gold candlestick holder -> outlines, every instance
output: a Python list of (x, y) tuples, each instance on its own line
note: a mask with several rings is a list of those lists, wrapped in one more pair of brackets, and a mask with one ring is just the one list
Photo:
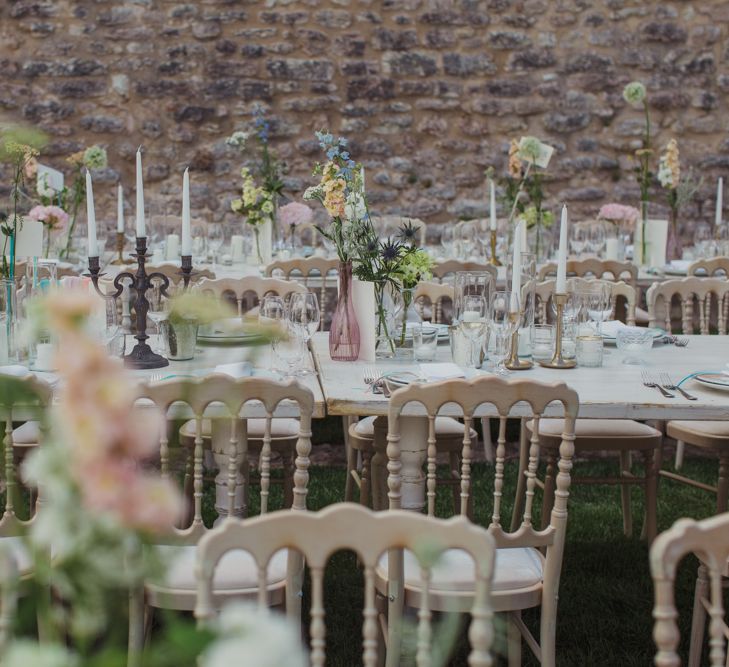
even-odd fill
[(564, 310), (567, 299), (567, 294), (563, 293), (558, 294), (554, 293), (553, 299), (556, 309), (556, 330), (555, 351), (551, 361), (539, 361), (540, 365), (547, 368), (566, 369), (576, 367), (576, 361), (572, 359), (567, 360), (563, 358), (563, 339), (564, 321), (563, 323)]
[(519, 328), (518, 324), (524, 315), (521, 313), (511, 313), (512, 322), (516, 321), (516, 329), (512, 335), (511, 342), (510, 356), (504, 365), (508, 370), (527, 370), (533, 368), (533, 363), (529, 360), (520, 359), (518, 355), (519, 337)]
[(116, 232), (116, 247), (117, 257), (111, 261), (111, 264), (116, 265), (126, 265), (131, 264), (135, 261), (130, 258), (124, 258), (123, 254), (125, 242), (125, 236), (123, 232)]
[(491, 230), (490, 235), (491, 256), (489, 262), (492, 266), (501, 266), (501, 263), (498, 259), (496, 254), (497, 238), (497, 234), (496, 230)]

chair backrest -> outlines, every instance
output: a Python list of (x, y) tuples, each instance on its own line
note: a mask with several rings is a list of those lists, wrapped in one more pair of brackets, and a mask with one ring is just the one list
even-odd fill
[(316, 223), (312, 222), (307, 223), (301, 223), (293, 228), (294, 238), (298, 238), (301, 245), (308, 245), (312, 247), (320, 246), (323, 238), (318, 230)]
[[(15, 502), (20, 498), (17, 482), (18, 476), (14, 458), (16, 453), (13, 436), (13, 423), (21, 421), (39, 421), (39, 442), (43, 442), (47, 429), (47, 411), (52, 399), (52, 390), (49, 384), (32, 376), (22, 377), (0, 376), (0, 421), (4, 422), (5, 428), (3, 441), (4, 454), (5, 501), (3, 514), (0, 520), (0, 536), (23, 535), (32, 520), (19, 517)], [(36, 505), (39, 512), (43, 502), (40, 488)], [(32, 517), (36, 508), (29, 507), (22, 514)]]
[(434, 277), (442, 283), (446, 277), (451, 277), (456, 273), (460, 271), (484, 271), (490, 273), (493, 279), (495, 285), (497, 277), (497, 268), (490, 264), (470, 261), (452, 260), (445, 261), (436, 263), (431, 270)]
[[(179, 411), (169, 410), (173, 405), (186, 404), (194, 419), (195, 430), (192, 472), (193, 482), (193, 516), (190, 526), (180, 529), (170, 527), (173, 541), (194, 544), (206, 530), (202, 515), (203, 479), (203, 418), (216, 417), (228, 420), (230, 429), (228, 465), (228, 516), (233, 516), (240, 462), (246, 460), (248, 450), (247, 419), (240, 416), (247, 403), (255, 403), (265, 418), (259, 465), (261, 479), (260, 490), (261, 513), (267, 513), (270, 487), (271, 427), (273, 415), (280, 402), (293, 400), (299, 407), (299, 430), (296, 448), (293, 500), (293, 509), (306, 510), (309, 458), (311, 446), (311, 421), (314, 405), (314, 397), (310, 390), (294, 381), (281, 382), (266, 378), (248, 377), (236, 379), (223, 374), (212, 374), (203, 378), (174, 380), (143, 384), (138, 388), (138, 399), (149, 399), (167, 423), (179, 418)], [(160, 470), (163, 478), (170, 479), (168, 428), (161, 426), (159, 436)]]
[[(567, 282), (568, 293), (597, 282), (601, 282), (610, 286), (611, 292), (611, 317), (615, 317), (618, 310), (618, 299), (624, 299), (625, 305), (625, 320), (628, 325), (635, 326), (635, 316), (637, 296), (635, 288), (622, 281), (615, 282), (602, 279), (572, 277)], [(535, 284), (535, 298), (536, 302), (535, 321), (539, 323), (546, 323), (551, 320), (550, 305), (556, 283), (555, 279), (549, 279)], [(522, 289), (522, 299), (525, 304), (529, 285), (525, 285)]]
[[(378, 665), (377, 646), (378, 629), (375, 602), (375, 572), (380, 557), (390, 549), (408, 549), (414, 552), (420, 563), (423, 589), (418, 629), (417, 665), (430, 664), (431, 614), (428, 603), (431, 570), (439, 555), (448, 548), (462, 549), (470, 554), (475, 564), (476, 584), (469, 635), (472, 644), (469, 665), (491, 666), (490, 648), (493, 637), (490, 589), (495, 557), (494, 542), (488, 532), (461, 517), (444, 521), (405, 511), (375, 512), (351, 503), (339, 503), (316, 513), (278, 512), (244, 521), (230, 520), (208, 534), (199, 543), (197, 555), (198, 594), (195, 615), (202, 625), (215, 616), (215, 606), (212, 594), (212, 581), (216, 565), (227, 552), (240, 549), (250, 553), (258, 566), (259, 579), (265, 583), (267, 563), (276, 552), (285, 548), (295, 549), (304, 557), (310, 571), (311, 582), (310, 637), (312, 667), (325, 665), (324, 570), (331, 555), (342, 549), (354, 550), (363, 568), (365, 582), (363, 636), (363, 664), (367, 667)], [(266, 585), (258, 587), (260, 606), (266, 607)]]
[[(146, 265), (146, 270), (148, 274), (155, 273), (161, 273), (167, 277), (171, 285), (176, 285), (182, 282), (182, 274), (180, 268), (173, 264), (166, 263), (157, 265), (151, 264)], [(203, 279), (215, 279), (215, 273), (208, 269), (198, 269), (194, 268), (191, 278), (191, 285)]]
[(687, 274), (689, 276), (724, 277), (729, 276), (729, 257), (722, 256), (706, 259), (700, 259), (694, 262), (688, 267)]
[(454, 286), (450, 284), (446, 284), (431, 282), (419, 282), (415, 289), (414, 296), (415, 307), (422, 319), (427, 319), (428, 315), (426, 311), (429, 304), (429, 310), (431, 321), (435, 323), (441, 323), (443, 320), (443, 311), (444, 301), (450, 301), (452, 307), (454, 296)]
[(726, 571), (729, 554), (729, 512), (700, 521), (684, 518), (680, 519), (669, 529), (659, 535), (652, 544), (650, 551), (650, 565), (654, 586), (654, 605), (653, 612), (654, 624), (653, 637), (657, 647), (657, 651), (654, 662), (657, 667), (675, 667), (682, 664), (677, 652), (680, 638), (674, 594), (674, 584), (679, 562), (687, 555), (693, 553), (701, 560), (701, 568), (708, 571), (709, 584), (708, 589), (710, 600), (708, 611), (711, 618), (709, 626), (710, 667), (725, 667), (726, 634), (729, 630), (724, 617), (722, 576)]
[(296, 282), (274, 278), (263, 278), (256, 276), (247, 276), (242, 278), (202, 279), (195, 288), (204, 293), (211, 293), (217, 297), (235, 303), (239, 316), (257, 305), (266, 294), (277, 294), (286, 300), (293, 293), (306, 293), (307, 289), (304, 285)]
[(338, 274), (339, 260), (334, 258), (309, 257), (275, 261), (266, 267), (266, 276), (271, 277), (281, 276), (286, 280), (300, 281), (305, 287), (315, 293), (316, 284), (318, 281), (318, 297), (320, 308), (320, 325), (323, 329), (327, 306), (327, 288), (331, 286), (336, 287), (336, 279)]
[(715, 318), (718, 334), (727, 334), (727, 322), (729, 311), (729, 281), (723, 278), (701, 278), (693, 276), (682, 279), (677, 279), (654, 283), (648, 290), (646, 295), (650, 327), (662, 327), (671, 332), (672, 306), (675, 297), (679, 299), (681, 314), (681, 331), (685, 334), (694, 334), (697, 327), (701, 335), (709, 335), (710, 327)]
[[(638, 267), (630, 262), (622, 262), (614, 260), (603, 260), (596, 258), (587, 258), (580, 260), (567, 260), (567, 274), (579, 277), (592, 276), (596, 278), (609, 279), (616, 281), (622, 280), (635, 288), (637, 284), (638, 272)], [(542, 281), (557, 274), (557, 263), (548, 263), (541, 267), (538, 273), (538, 279)]]

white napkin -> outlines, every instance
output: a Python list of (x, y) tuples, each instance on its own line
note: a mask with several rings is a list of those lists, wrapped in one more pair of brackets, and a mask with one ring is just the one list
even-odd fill
[(671, 260), (668, 265), (669, 267), (678, 271), (683, 271), (683, 272), (687, 271), (692, 261), (686, 260)]
[(420, 364), (420, 373), (429, 381), (436, 381), (457, 378), (465, 378), (464, 370), (452, 362), (441, 362), (437, 363), (428, 363)]
[(21, 365), (16, 364), (14, 365), (10, 365), (0, 366), (0, 374), (11, 376), (20, 377), (25, 377), (31, 374), (30, 370), (26, 367)]
[(236, 379), (243, 377), (251, 376), (253, 373), (252, 363), (248, 362), (235, 362), (237, 363), (222, 364), (218, 365), (214, 368), (214, 372), (225, 374)]

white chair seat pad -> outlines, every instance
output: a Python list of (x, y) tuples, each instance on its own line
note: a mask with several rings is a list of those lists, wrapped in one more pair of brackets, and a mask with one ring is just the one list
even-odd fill
[[(197, 590), (195, 571), (197, 551), (195, 546), (157, 545), (159, 562), (165, 570), (160, 579), (149, 582), (153, 585), (177, 591), (188, 591), (193, 592)], [(215, 570), (213, 581), (213, 590), (218, 592), (253, 590), (257, 589), (258, 585), (257, 567), (253, 558), (250, 554), (241, 550), (226, 552), (219, 562)], [(284, 549), (276, 553), (270, 560), (267, 570), (267, 581), (269, 585), (282, 582), (286, 580), (288, 550)]]
[(40, 429), (38, 421), (28, 421), (13, 430), (13, 442), (17, 445), (37, 445), (40, 438)]
[[(465, 425), (454, 418), (448, 417), (436, 417), (435, 422), (436, 435), (450, 436), (449, 435), (462, 437), (465, 431)], [(374, 422), (376, 417), (370, 416), (362, 419), (355, 424), (354, 431), (359, 435), (366, 437), (374, 437)], [(471, 437), (475, 440), (476, 432), (472, 429)]]
[[(729, 441), (729, 422), (723, 421), (704, 421), (674, 420), (667, 423), (667, 432), (669, 436), (679, 439), (687, 440), (692, 445), (691, 435), (701, 438), (721, 440), (725, 440)], [(698, 444), (702, 444), (699, 440)]]
[[(575, 424), (575, 438), (601, 437), (622, 438), (648, 438), (661, 437), (661, 432), (646, 424), (627, 419), (578, 419)], [(560, 418), (549, 418), (539, 420), (539, 434), (547, 437), (561, 437), (564, 427), (564, 420)], [(529, 420), (527, 427), (531, 430), (533, 422)]]
[[(531, 548), (496, 549), (495, 570), (492, 591), (520, 590), (532, 587), (541, 583), (543, 578), (543, 558), (538, 550)], [(466, 551), (459, 549), (450, 549), (443, 554), (431, 573), (431, 592), (464, 592), (473, 591), (475, 578), (473, 560)], [(404, 554), (404, 578), (406, 587), (416, 591), (421, 588), (420, 566), (414, 554), (406, 550)], [(386, 552), (380, 559), (377, 570), (378, 576), (384, 580), (388, 579), (388, 555)]]
[[(271, 438), (288, 438), (297, 437), (299, 432), (299, 424), (298, 420), (291, 418), (274, 418), (271, 422)], [(262, 439), (265, 432), (265, 424), (266, 420), (262, 418), (247, 419), (247, 431), (249, 439)], [(189, 420), (180, 428), (180, 435), (191, 438), (195, 438), (195, 420)], [(211, 419), (203, 419), (202, 424), (203, 437), (210, 437), (211, 433)]]

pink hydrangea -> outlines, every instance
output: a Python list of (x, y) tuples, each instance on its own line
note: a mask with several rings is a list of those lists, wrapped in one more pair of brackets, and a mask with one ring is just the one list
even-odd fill
[(623, 205), (615, 203), (611, 203), (602, 206), (598, 214), (598, 219), (607, 220), (616, 223), (622, 223), (633, 224), (638, 220), (640, 213), (635, 207)]
[(278, 212), (278, 219), (280, 224), (285, 228), (295, 227), (299, 225), (309, 223), (313, 216), (313, 210), (306, 205), (296, 202), (292, 202), (280, 208)]
[(64, 210), (57, 206), (49, 205), (50, 206), (37, 205), (27, 215), (27, 219), (38, 221), (42, 223), (54, 231), (63, 231), (66, 227), (69, 221), (69, 216)]

